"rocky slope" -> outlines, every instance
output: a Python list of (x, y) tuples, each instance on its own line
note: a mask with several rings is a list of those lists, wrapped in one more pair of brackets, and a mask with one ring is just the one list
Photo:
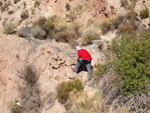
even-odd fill
[[(39, 78), (38, 83), (40, 86), (41, 94), (40, 96), (43, 102), (43, 106), (41, 110), (42, 113), (62, 113), (65, 111), (64, 106), (59, 103), (55, 97), (56, 93), (56, 86), (63, 81), (67, 81), (76, 78), (81, 79), (85, 84), (87, 74), (86, 72), (82, 72), (78, 74), (73, 73), (71, 69), (74, 65), (76, 61), (76, 51), (67, 44), (63, 43), (58, 43), (54, 41), (50, 40), (41, 40), (35, 39), (31, 37), (21, 38), (16, 35), (7, 35), (1, 34), (0, 39), (0, 94), (1, 92), (0, 101), (0, 106), (2, 106), (0, 113), (9, 113), (10, 111), (9, 105), (11, 101), (19, 100), (19, 93), (18, 88), (24, 84), (21, 73), (26, 65), (30, 65), (35, 68), (36, 74)], [(93, 8), (87, 10), (82, 14), (77, 16), (76, 20), (80, 22), (86, 23), (87, 20), (91, 18), (99, 21), (107, 17), (112, 17), (116, 15), (124, 14), (127, 12), (120, 4), (120, 0), (97, 0), (93, 1), (89, 0), (31, 0), (21, 0), (14, 4), (14, 0), (6, 0), (2, 2), (0, 14), (0, 33), (2, 33), (2, 23), (12, 22), (16, 24), (19, 28), (23, 26), (31, 26), (34, 21), (40, 17), (43, 16), (47, 17), (55, 15), (65, 17), (69, 12), (66, 11), (66, 3), (70, 3), (71, 9), (81, 4), (91, 4)], [(104, 51), (108, 42), (110, 42), (116, 35), (116, 31), (114, 31), (100, 37), (99, 36), (100, 40), (93, 41), (91, 45), (85, 47), (91, 54), (93, 58), (92, 65), (97, 64), (107, 64), (107, 57), (104, 52), (99, 49), (99, 42), (102, 42), (104, 45)], [(144, 8), (145, 6), (149, 8), (149, 0), (139, 0), (136, 5), (134, 10), (139, 14), (140, 10)], [(140, 21), (145, 27), (149, 28), (150, 19), (149, 18), (142, 20)], [(85, 90), (91, 93), (95, 93), (96, 89), (85, 85)], [(26, 10), (27, 10), (29, 14), (25, 20), (21, 17), (21, 13)], [(13, 12), (12, 14), (9, 12)]]
[[(1, 94), (0, 100), (0, 105), (4, 107), (0, 111), (2, 113), (7, 113), (9, 112), (9, 108), (8, 104), (12, 101), (17, 100), (19, 100), (19, 95), (18, 90), (19, 86), (21, 86), (23, 82), (21, 73), (26, 65), (32, 65), (36, 70), (37, 76), (39, 76), (38, 84), (39, 83), (40, 84), (41, 92), (41, 98), (44, 99), (50, 94), (55, 94), (56, 90), (57, 89), (55, 89), (58, 84), (63, 81), (67, 81), (73, 78), (74, 77), (81, 79), (84, 83), (85, 82), (87, 77), (87, 73), (86, 72), (82, 72), (77, 75), (76, 74), (72, 72), (71, 67), (74, 67), (74, 65), (76, 61), (76, 53), (75, 49), (71, 49), (69, 45), (64, 43), (57, 43), (49, 40), (43, 41), (38, 40), (33, 38), (29, 39), (20, 38), (15, 35), (3, 35), (0, 39), (0, 82), (1, 86), (0, 90)], [(54, 106), (50, 109), (51, 104), (47, 102), (48, 99), (45, 100), (44, 104), (43, 113), (52, 113), (59, 112), (59, 113), (63, 112), (61, 105), (56, 101), (55, 100), (55, 95), (54, 98), (53, 102)], [(105, 61), (104, 56), (103, 54), (99, 54), (101, 53), (96, 44), (93, 44), (93, 47), (92, 46), (88, 49), (91, 53), (94, 59), (94, 62), (102, 61), (103, 62)], [(95, 51), (99, 55), (95, 57), (94, 56)], [(92, 49), (94, 48), (98, 48), (97, 49)]]

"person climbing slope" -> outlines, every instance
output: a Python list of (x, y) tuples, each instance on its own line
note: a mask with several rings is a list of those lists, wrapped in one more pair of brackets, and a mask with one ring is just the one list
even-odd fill
[(88, 72), (87, 76), (89, 81), (90, 79), (91, 81), (92, 75), (91, 77), (92, 72), (92, 68), (91, 64), (92, 58), (89, 52), (85, 49), (80, 48), (80, 46), (76, 46), (77, 53), (78, 57), (78, 59), (76, 63), (75, 68), (73, 68), (73, 70), (76, 74), (77, 73), (82, 63), (83, 64), (85, 65)]

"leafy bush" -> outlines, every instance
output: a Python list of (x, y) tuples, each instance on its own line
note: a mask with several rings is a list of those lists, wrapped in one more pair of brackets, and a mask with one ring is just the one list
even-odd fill
[(117, 59), (115, 62), (115, 68), (120, 77), (121, 81), (120, 80), (121, 91), (126, 95), (135, 94), (139, 93), (146, 92), (149, 87), (150, 83), (150, 53), (150, 32), (145, 32), (141, 37), (137, 37), (133, 34), (128, 34), (124, 35), (120, 38), (115, 40), (113, 40), (112, 47), (113, 50), (116, 55)]
[(140, 11), (140, 16), (142, 19), (150, 17), (149, 16), (149, 9), (147, 8)]
[(42, 39), (43, 38), (44, 39), (49, 38), (53, 38), (55, 31), (56, 31), (53, 18), (47, 19), (44, 17), (39, 18), (38, 20), (33, 23), (33, 26), (36, 30), (37, 31), (39, 32), (37, 33), (38, 35), (41, 34), (40, 36), (36, 36), (36, 38), (38, 38)]
[(16, 26), (12, 23), (6, 23), (4, 26), (4, 33), (7, 34), (13, 34), (15, 32)]
[(118, 29), (119, 25), (123, 23), (124, 19), (124, 16), (119, 16), (114, 20), (113, 24), (116, 29)]
[(55, 97), (57, 97), (59, 102), (63, 104), (66, 102), (69, 97), (69, 93), (74, 90), (79, 91), (81, 91), (83, 87), (82, 84), (81, 80), (77, 79), (72, 81), (67, 82), (63, 82), (58, 85), (56, 89), (57, 91), (57, 96)]
[(135, 25), (130, 23), (125, 23), (127, 24), (124, 24), (120, 26), (119, 25), (119, 29), (120, 33), (133, 33), (131, 32), (135, 31), (136, 27)]
[(29, 12), (27, 10), (23, 10), (25, 11), (22, 11), (21, 16), (22, 19), (24, 20), (28, 18), (29, 16)]
[(40, 27), (37, 27), (33, 28), (31, 32), (32, 32), (32, 36), (39, 39), (45, 39), (45, 34), (46, 34), (44, 30), (43, 31)]

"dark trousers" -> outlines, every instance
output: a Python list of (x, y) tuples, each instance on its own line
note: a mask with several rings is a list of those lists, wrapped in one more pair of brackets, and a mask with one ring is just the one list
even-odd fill
[(88, 72), (87, 76), (89, 80), (90, 78), (91, 80), (92, 75), (91, 77), (92, 71), (91, 60), (84, 60), (81, 58), (77, 60), (74, 71), (77, 73), (79, 69), (79, 66), (80, 68), (81, 64), (84, 64), (85, 65)]

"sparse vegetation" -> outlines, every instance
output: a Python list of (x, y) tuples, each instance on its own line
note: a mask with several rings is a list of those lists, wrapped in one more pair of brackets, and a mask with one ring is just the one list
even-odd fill
[(119, 32), (122, 33), (133, 33), (131, 32), (135, 31), (136, 27), (134, 24), (130, 23), (125, 23), (127, 24), (124, 24), (120, 26), (119, 27)]
[(115, 20), (111, 19), (108, 19), (104, 21), (103, 21), (101, 25), (101, 29), (103, 34), (105, 34), (112, 29), (113, 25), (113, 21)]
[(96, 34), (86, 34), (84, 38), (84, 42), (82, 43), (87, 44), (91, 44), (93, 40), (94, 40), (98, 39), (98, 35)]
[(22, 74), (24, 76), (22, 76), (25, 83), (25, 86), (20, 86), (19, 90), (20, 94), (20, 105), (22, 109), (21, 108), (21, 113), (24, 112), (28, 113), (33, 112), (33, 113), (37, 112), (35, 113), (40, 113), (40, 108), (42, 104), (40, 97), (40, 88), (37, 82), (38, 78), (35, 72), (32, 67), (28, 65), (29, 66), (26, 66)]
[(131, 20), (135, 20), (136, 19), (138, 15), (134, 10), (131, 10), (127, 12), (126, 17), (127, 19)]
[(74, 43), (74, 41), (76, 38), (77, 37), (75, 32), (74, 31), (70, 31), (69, 30), (62, 32), (58, 32), (55, 36), (55, 41), (60, 42), (66, 42), (70, 44), (71, 45), (75, 44)]
[(99, 104), (99, 100), (100, 98), (98, 93), (96, 93), (93, 97), (89, 97), (87, 93), (85, 92), (79, 92), (73, 91), (70, 93), (70, 97), (68, 101), (67, 102), (66, 106), (65, 106), (67, 111), (65, 112), (68, 113), (99, 113), (99, 107), (100, 109)]
[(84, 4), (84, 6), (80, 5), (79, 5), (71, 10), (69, 14), (66, 15), (66, 17), (70, 19), (72, 22), (76, 17), (77, 19), (77, 14), (79, 16), (80, 15), (84, 12), (91, 9), (92, 7), (92, 6), (88, 4)]
[(14, 101), (10, 103), (9, 108), (10, 106), (11, 113), (21, 113), (21, 108), (22, 110), (21, 106), (20, 106)]
[(3, 26), (4, 30), (4, 33), (7, 34), (13, 34), (15, 32), (16, 26), (12, 23), (7, 23)]
[(24, 10), (23, 12), (22, 10), (21, 17), (23, 20), (24, 20), (28, 18), (29, 17), (29, 13), (28, 10)]
[(99, 79), (103, 77), (101, 76), (108, 72), (108, 68), (106, 66), (98, 64), (98, 65), (93, 66), (96, 68), (92, 71), (92, 75), (93, 75), (95, 79)]
[(149, 16), (149, 9), (147, 8), (144, 9), (140, 11), (140, 16), (142, 19), (150, 17)]
[(77, 92), (82, 90), (83, 86), (82, 87), (82, 82), (78, 79), (75, 80), (67, 82), (63, 82), (58, 85), (56, 89), (57, 91), (57, 96), (55, 97), (57, 97), (59, 102), (63, 104), (69, 99), (69, 93), (74, 90), (78, 91)]
[(34, 27), (31, 32), (32, 32), (32, 36), (39, 39), (45, 39), (45, 34), (46, 34), (44, 30), (43, 31), (40, 27), (36, 26), (38, 27)]
[(114, 24), (115, 29), (118, 29), (119, 25), (121, 25), (125, 19), (125, 17), (123, 16), (118, 16), (118, 17), (114, 19), (113, 26)]

